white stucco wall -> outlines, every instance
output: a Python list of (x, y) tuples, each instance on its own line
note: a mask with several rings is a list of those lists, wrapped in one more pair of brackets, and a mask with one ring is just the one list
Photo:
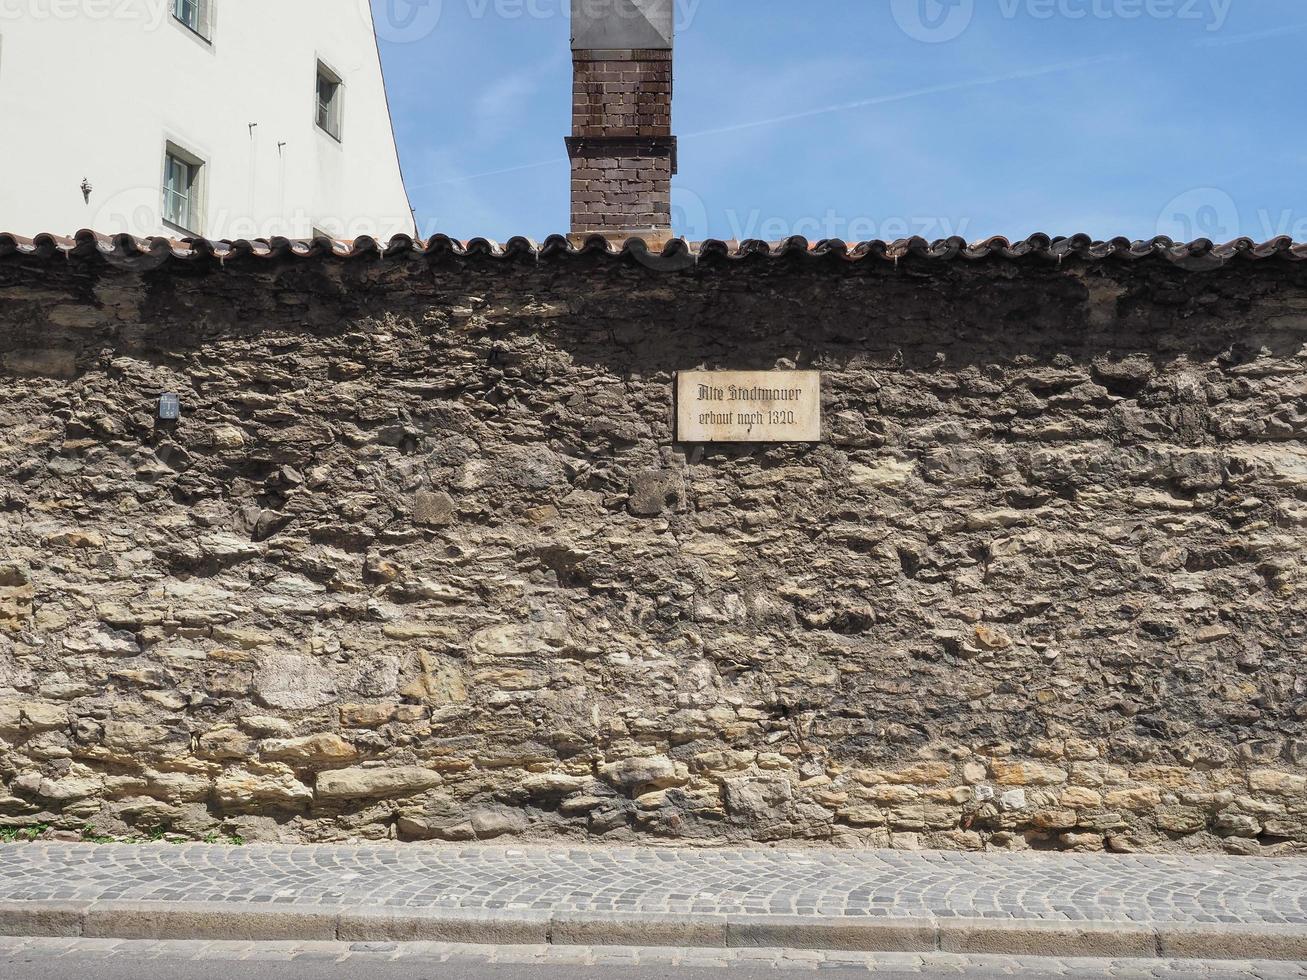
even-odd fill
[[(171, 16), (172, 0), (0, 0), (0, 230), (31, 236), (41, 231), (67, 235), (85, 227), (108, 234), (177, 235), (161, 221), (164, 149), (169, 139), (204, 160), (202, 221), (194, 231), (209, 238), (307, 237), (315, 228), (343, 238), (415, 232), (397, 158), (367, 0), (213, 0), (212, 42), (207, 44)], [(342, 141), (338, 142), (315, 125), (316, 71), (320, 59), (344, 80)], [(83, 200), (82, 179), (93, 185), (89, 202)]]

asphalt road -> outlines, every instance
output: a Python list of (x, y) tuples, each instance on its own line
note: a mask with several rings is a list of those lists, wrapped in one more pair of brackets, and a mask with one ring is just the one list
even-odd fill
[[(771, 968), (728, 967), (694, 970), (676, 966), (648, 967), (618, 965), (601, 967), (480, 964), (377, 962), (365, 965), (353, 960), (342, 963), (253, 961), (222, 963), (159, 959), (114, 958), (28, 959), (0, 959), (0, 975), (7, 980), (212, 980), (765, 980), (788, 976), (818, 976), (823, 980), (869, 980), (872, 976), (884, 980), (919, 980), (923, 977), (959, 977), (956, 969), (940, 972), (870, 973), (866, 970), (779, 971)], [(967, 980), (984, 980), (1015, 975), (1006, 973), (967, 971)], [(1043, 972), (1015, 976), (1065, 978), (1067, 974)]]
[[(923, 959), (906, 954), (850, 957), (861, 962), (851, 966), (823, 959), (841, 955), (778, 951), (641, 950), (597, 948), (553, 948), (544, 953), (527, 948), (449, 947), (439, 950), (421, 946), (265, 943), (178, 943), (0, 939), (0, 980), (778, 980), (805, 975), (827, 980), (853, 980), (962, 977), (972, 980), (1006, 977), (1086, 980), (1105, 976), (1175, 980), (1192, 977), (1255, 977), (1265, 980), (1307, 977), (1307, 964), (1266, 963), (1239, 965), (1221, 962), (1016, 960), (992, 957), (927, 956)], [(681, 956), (709, 958), (725, 954), (725, 965), (699, 966), (671, 961)]]
[[(260, 962), (224, 963), (217, 972), (213, 963), (115, 960), (107, 961), (32, 961), (25, 964), (0, 961), (5, 980), (87, 980), (88, 969), (94, 969), (94, 980), (274, 980), (419, 980), (764, 980), (777, 980), (777, 970), (728, 968), (691, 971), (676, 967), (649, 968), (618, 966), (606, 967), (449, 964), (435, 963), (429, 965), (386, 963), (364, 966), (354, 963), (324, 964)], [(866, 971), (821, 971), (822, 980), (866, 980), (871, 975)], [(896, 976), (918, 980), (923, 974), (915, 973)]]

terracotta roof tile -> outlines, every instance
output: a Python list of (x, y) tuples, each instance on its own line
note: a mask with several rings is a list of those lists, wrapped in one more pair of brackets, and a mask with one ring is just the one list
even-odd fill
[(1071, 259), (1087, 262), (1161, 260), (1190, 271), (1207, 271), (1238, 261), (1307, 260), (1307, 245), (1282, 237), (1261, 244), (1245, 237), (1221, 245), (1205, 239), (1179, 244), (1166, 237), (1137, 241), (1121, 238), (1098, 242), (1086, 235), (1053, 238), (1040, 233), (1014, 242), (999, 236), (972, 243), (957, 237), (931, 242), (921, 238), (849, 244), (839, 240), (812, 242), (797, 236), (780, 242), (707, 240), (693, 244), (677, 238), (660, 249), (651, 248), (643, 239), (633, 237), (618, 247), (596, 234), (578, 245), (563, 235), (552, 235), (542, 243), (517, 236), (502, 244), (483, 238), (460, 241), (440, 234), (423, 241), (399, 234), (384, 244), (366, 235), (348, 242), (328, 239), (295, 240), (279, 237), (249, 241), (194, 239), (138, 238), (128, 235), (107, 236), (84, 230), (70, 239), (43, 233), (31, 239), (0, 232), (0, 258), (87, 260), (97, 257), (130, 264), (215, 260), (332, 258), (338, 260), (416, 257), (439, 259), (544, 260), (580, 256), (604, 256), (637, 261), (655, 268), (674, 270), (712, 261), (746, 261), (759, 258), (823, 260), (836, 263), (900, 263), (906, 260), (938, 263), (998, 260), (1059, 263)]

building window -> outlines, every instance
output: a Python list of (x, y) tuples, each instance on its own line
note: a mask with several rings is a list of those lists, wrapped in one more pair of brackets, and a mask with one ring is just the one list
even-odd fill
[(193, 32), (206, 40), (209, 38), (210, 8), (211, 0), (170, 0), (174, 18)]
[(165, 155), (162, 214), (165, 223), (178, 230), (191, 234), (200, 234), (200, 198), (203, 163), (198, 158), (169, 143)]
[(322, 63), (318, 61), (316, 88), (316, 125), (337, 140), (341, 140), (342, 81), (338, 75)]

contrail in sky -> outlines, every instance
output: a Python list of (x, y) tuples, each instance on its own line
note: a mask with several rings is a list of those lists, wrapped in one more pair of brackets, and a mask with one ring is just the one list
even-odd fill
[[(810, 109), (778, 116), (684, 134), (679, 137), (685, 139), (722, 134), (783, 123), (823, 115), (895, 103), (932, 95), (983, 87), (1014, 81), (1074, 71), (1120, 60), (1118, 55), (1106, 55), (1027, 69), (991, 76), (918, 88), (871, 98)], [(566, 161), (564, 157), (556, 157), (551, 159), (411, 186), (410, 190), (463, 182), (527, 170), (553, 166)]]
[(919, 88), (877, 97), (810, 109), (778, 116), (685, 134), (682, 139), (721, 134), (782, 123), (833, 113), (900, 102), (925, 96), (989, 86), (1006, 82), (1072, 71), (1120, 60), (1118, 55), (1106, 55), (991, 76)]
[[(1122, 55), (1104, 55), (984, 77), (923, 87), (876, 97), (809, 109), (768, 118), (738, 123), (680, 135), (682, 139), (724, 134), (800, 120), (823, 115), (896, 103), (927, 96), (984, 87), (1020, 80), (1070, 72), (1123, 60)], [(1307, 22), (1248, 33), (1199, 39), (1189, 43), (1197, 47), (1229, 46), (1307, 31)], [(495, 176), (558, 165), (566, 161), (561, 156), (551, 159), (411, 186), (411, 190), (464, 182)]]
[(1196, 46), (1206, 47), (1227, 46), (1234, 45), (1299, 33), (1307, 29), (1307, 22), (1297, 24), (1287, 25), (1260, 31), (1224, 36), (1212, 36), (1199, 39), (1192, 43)]

